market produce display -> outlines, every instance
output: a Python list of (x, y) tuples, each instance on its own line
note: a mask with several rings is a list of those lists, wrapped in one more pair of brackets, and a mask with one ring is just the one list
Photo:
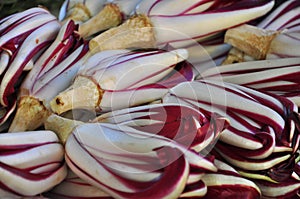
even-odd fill
[(226, 1), (212, 0), (66, 0), (61, 3), (60, 12), (56, 14), (46, 7), (34, 7), (8, 15), (0, 19), (0, 189), (0, 198), (16, 199), (27, 198), (75, 199), (110, 198), (156, 198), (220, 198), (255, 199), (300, 198), (300, 119), (299, 114), (300, 96), (300, 0), (232, 0)]

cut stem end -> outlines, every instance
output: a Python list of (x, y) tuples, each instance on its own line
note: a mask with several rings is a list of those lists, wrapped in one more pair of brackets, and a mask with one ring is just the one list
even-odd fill
[(249, 25), (245, 24), (245, 25), (240, 26), (227, 30), (226, 34), (225, 35), (225, 42), (246, 53), (246, 54), (259, 60), (265, 59), (270, 47), (272, 41), (276, 36), (278, 33), (277, 31), (267, 30), (262, 29)]
[(78, 23), (81, 23), (86, 21), (91, 18), (91, 14), (88, 8), (82, 3), (77, 3), (68, 11), (67, 16), (62, 22), (63, 24), (69, 20), (73, 20)]
[(94, 109), (99, 105), (102, 95), (101, 91), (98, 87), (96, 83), (90, 79), (86, 77), (80, 76), (78, 76), (75, 80), (72, 86), (62, 92), (53, 99), (50, 103), (51, 108), (53, 112), (59, 114), (63, 113), (72, 109), (77, 109), (81, 108)]
[(90, 40), (89, 45), (90, 51), (94, 53), (105, 50), (115, 49), (138, 48), (154, 48), (156, 43), (155, 40), (153, 27), (148, 17), (143, 15), (138, 15), (129, 19), (119, 26), (110, 29), (97, 36)]
[(34, 130), (41, 126), (50, 114), (50, 111), (44, 106), (43, 102), (38, 99), (31, 96), (22, 96), (19, 101), (16, 114), (11, 125), (9, 129), (9, 132), (14, 132), (27, 131)]
[(77, 126), (78, 125), (83, 124), (83, 122), (71, 119), (69, 119), (59, 116), (55, 114), (51, 114), (47, 119), (45, 122), (45, 128), (46, 130), (50, 130), (56, 133), (60, 140), (62, 144), (65, 144), (68, 137), (72, 132), (73, 128)]
[(122, 14), (117, 5), (110, 3), (105, 6), (99, 13), (84, 23), (79, 26), (79, 34), (84, 38), (86, 38), (98, 32), (114, 27), (118, 25), (122, 22)]

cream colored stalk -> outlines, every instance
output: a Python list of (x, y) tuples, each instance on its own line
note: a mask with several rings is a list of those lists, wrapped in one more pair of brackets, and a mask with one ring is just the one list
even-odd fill
[(97, 14), (103, 7), (106, 0), (65, 0), (60, 9), (59, 16), (59, 20), (64, 22), (62, 23), (64, 23), (68, 20), (73, 20), (77, 23), (81, 23), (86, 21)]
[(187, 51), (183, 49), (180, 49), (168, 52), (156, 50), (141, 52), (135, 52), (124, 50), (117, 50), (105, 51), (98, 53), (93, 56), (85, 63), (75, 79), (73, 85), (56, 96), (50, 103), (52, 110), (56, 113), (60, 114), (72, 109), (82, 108), (102, 111), (106, 111), (117, 108), (122, 108), (151, 102), (160, 98), (167, 90), (167, 86), (153, 86), (152, 84), (159, 84), (160, 81), (174, 71), (174, 67), (188, 57)]
[[(17, 112), (9, 129), (10, 132), (18, 131), (33, 130), (41, 126), (46, 118), (50, 115), (49, 106), (49, 102), (53, 97), (66, 88), (67, 88), (73, 79), (80, 65), (77, 65), (80, 59), (87, 51), (87, 50), (82, 43), (82, 41), (77, 39), (76, 26), (73, 21), (68, 21), (60, 30), (54, 42), (50, 46), (39, 58), (34, 64), (33, 68), (22, 83), (20, 89)], [(73, 46), (80, 45), (77, 47)]]
[[(151, 1), (143, 0), (138, 6), (136, 10), (136, 15), (129, 19), (119, 26), (111, 29), (93, 38), (90, 42), (90, 50), (93, 52), (109, 49), (128, 48), (142, 48), (162, 46), (170, 44), (175, 45), (179, 48), (188, 45), (192, 39), (203, 40), (209, 36), (213, 35), (229, 28), (249, 21), (259, 17), (267, 13), (274, 6), (274, 1), (260, 2), (249, 1), (250, 6), (232, 3), (231, 5), (224, 5), (214, 6), (219, 3), (215, 1), (208, 2), (203, 0), (194, 1), (177, 1), (175, 4), (174, 1)], [(226, 15), (222, 10), (226, 10)]]
[(265, 59), (269, 59), (291, 57), (299, 57), (300, 55), (299, 51), (300, 37), (300, 31), (296, 32), (292, 32), (288, 30), (278, 31), (263, 29), (253, 26), (247, 25), (243, 25), (228, 30), (225, 35), (225, 43), (230, 44), (238, 50), (246, 54), (240, 56), (243, 60), (246, 55), (252, 57), (257, 60)]
[(272, 59), (294, 57), (299, 57), (299, 47), (300, 36), (299, 34), (300, 30), (299, 26), (300, 6), (299, 1), (295, 0), (290, 0), (281, 4), (266, 17), (254, 27), (252, 26), (241, 26), (227, 31), (225, 38), (225, 43), (227, 41), (234, 46), (233, 50), (229, 54), (227, 58), (224, 62), (224, 64), (229, 64), (238, 62), (249, 61), (256, 59)]
[(84, 38), (86, 38), (96, 33), (116, 26), (120, 24), (131, 15), (137, 3), (141, 1), (142, 0), (110, 0), (104, 7), (101, 11), (91, 18), (79, 26), (79, 34)]
[(61, 142), (61, 143), (65, 144), (66, 141), (69, 136), (72, 132), (73, 129), (77, 126), (81, 124), (83, 124), (83, 122), (77, 120), (65, 118), (57, 115), (55, 114), (51, 114), (46, 120), (44, 123), (45, 129), (55, 132), (59, 138)]
[(278, 33), (279, 34), (277, 31), (268, 30), (260, 29), (254, 26), (247, 25), (243, 25), (238, 27), (227, 30), (224, 42), (230, 44), (239, 50), (256, 59), (265, 59), (266, 57), (272, 42)]

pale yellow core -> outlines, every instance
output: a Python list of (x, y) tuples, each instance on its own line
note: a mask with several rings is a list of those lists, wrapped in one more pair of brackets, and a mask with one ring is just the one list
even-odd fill
[(117, 5), (113, 4), (107, 4), (99, 13), (84, 23), (79, 26), (79, 33), (81, 37), (86, 38), (98, 32), (109, 29), (109, 28), (114, 27), (118, 25), (122, 22), (122, 14)]
[(55, 97), (50, 103), (51, 108), (54, 113), (60, 114), (73, 109), (77, 109), (81, 108), (92, 109), (97, 108), (99, 104), (102, 96), (103, 94), (97, 84), (89, 78), (87, 77), (82, 76), (78, 76), (70, 87)]
[(50, 114), (50, 111), (44, 106), (43, 102), (36, 98), (29, 96), (22, 96), (19, 101), (17, 108), (17, 111), (12, 123), (9, 129), (10, 132), (18, 132), (30, 130), (34, 130), (41, 126)]
[(90, 40), (89, 44), (90, 52), (94, 53), (105, 50), (115, 49), (138, 48), (150, 48), (155, 47), (156, 42), (155, 41), (154, 33), (150, 19), (146, 16), (142, 15), (138, 15), (129, 19), (119, 26), (110, 29), (97, 36)]
[(244, 52), (248, 55), (258, 60), (265, 59), (268, 51), (270, 47), (272, 41), (276, 36), (278, 33), (277, 31), (267, 30), (259, 28), (249, 25), (246, 24), (244, 25), (233, 28), (230, 29), (226, 31), (224, 42), (230, 44), (234, 47)]

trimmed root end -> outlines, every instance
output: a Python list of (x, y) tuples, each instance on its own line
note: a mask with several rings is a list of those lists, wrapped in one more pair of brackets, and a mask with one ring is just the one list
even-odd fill
[(35, 98), (31, 96), (22, 96), (19, 101), (17, 108), (17, 111), (12, 123), (9, 129), (9, 132), (14, 132), (27, 131), (34, 130), (41, 126), (50, 114), (50, 112), (39, 99)]
[(254, 58), (247, 55), (243, 52), (234, 47), (229, 51), (229, 52), (226, 58), (222, 63), (222, 65), (226, 65), (231, 64), (244, 62), (249, 61), (251, 61), (256, 60)]
[(99, 13), (87, 21), (79, 26), (79, 34), (84, 38), (86, 38), (98, 32), (114, 27), (118, 25), (122, 22), (122, 14), (117, 5), (110, 3), (105, 6)]
[(72, 132), (73, 128), (74, 128), (78, 125), (83, 124), (83, 122), (75, 120), (69, 119), (59, 116), (55, 114), (51, 114), (46, 120), (44, 125), (46, 130), (50, 130), (56, 133), (60, 140), (62, 144), (66, 144), (65, 143), (68, 137)]
[(250, 25), (244, 24), (246, 25), (238, 26), (238, 27), (227, 30), (227, 31), (225, 35), (225, 42), (246, 53), (246, 54), (259, 60), (265, 59), (270, 47), (272, 41), (276, 36), (278, 33), (277, 31), (267, 30), (261, 29)]
[(79, 23), (84, 22), (91, 18), (91, 14), (88, 8), (82, 3), (77, 3), (76, 5), (69, 10), (68, 11), (67, 16), (63, 21), (62, 23), (64, 24), (66, 21), (70, 20), (74, 20), (74, 21)]
[(156, 42), (155, 41), (154, 33), (151, 22), (150, 24), (150, 19), (146, 16), (142, 15), (138, 15), (129, 19), (119, 26), (114, 28), (112, 28), (97, 36), (90, 40), (89, 44), (90, 52), (94, 53), (105, 50), (115, 49), (138, 48), (151, 48), (155, 47)]
[(60, 114), (73, 109), (77, 109), (81, 108), (86, 109), (95, 109), (99, 105), (101, 98), (102, 94), (96, 83), (93, 82), (93, 81), (86, 77), (78, 76), (75, 80), (72, 86), (62, 92), (53, 99), (50, 103), (51, 108), (54, 113)]

